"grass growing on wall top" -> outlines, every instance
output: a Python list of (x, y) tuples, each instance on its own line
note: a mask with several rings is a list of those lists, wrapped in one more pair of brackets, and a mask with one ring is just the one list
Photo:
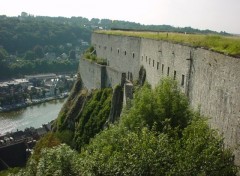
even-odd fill
[(173, 41), (171, 42), (181, 43), (195, 47), (203, 47), (207, 49), (210, 49), (214, 51), (229, 55), (236, 57), (240, 57), (240, 37), (233, 37), (235, 36), (230, 37), (218, 35), (212, 35), (192, 34), (175, 33), (159, 32), (149, 32), (143, 31), (145, 32), (133, 31), (123, 31), (117, 30), (112, 31), (108, 30), (110, 31), (96, 31), (94, 32), (99, 33), (117, 35), (121, 35), (139, 37), (151, 39)]

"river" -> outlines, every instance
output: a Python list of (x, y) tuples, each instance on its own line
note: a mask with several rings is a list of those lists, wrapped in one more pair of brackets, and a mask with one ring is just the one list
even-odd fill
[(8, 132), (13, 132), (19, 130), (24, 130), (25, 128), (32, 127), (37, 128), (44, 124), (56, 119), (57, 116), (66, 99), (62, 99), (58, 100), (55, 100), (48, 102), (32, 106), (18, 110), (10, 112), (5, 112), (7, 113), (0, 112), (0, 135), (1, 135)]

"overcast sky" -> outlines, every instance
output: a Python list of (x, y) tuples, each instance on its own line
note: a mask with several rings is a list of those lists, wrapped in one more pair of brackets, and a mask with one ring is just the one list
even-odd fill
[(85, 17), (89, 19), (94, 18), (98, 18), (102, 19), (105, 18), (115, 20), (122, 20), (136, 22), (143, 24), (154, 24), (158, 25), (165, 24), (172, 25), (176, 27), (184, 27), (189, 26), (200, 29), (208, 29), (218, 31), (223, 31), (240, 34), (240, 0), (123, 0), (119, 1), (109, 0), (35, 0), (2, 0), (0, 7), (0, 15), (17, 16), (24, 12), (37, 16), (62, 16), (66, 17), (77, 16)]

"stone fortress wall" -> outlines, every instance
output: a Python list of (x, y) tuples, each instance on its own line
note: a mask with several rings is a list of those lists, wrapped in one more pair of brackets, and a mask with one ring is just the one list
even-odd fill
[[(160, 40), (147, 39), (136, 37), (121, 36), (105, 34), (92, 33), (92, 44), (96, 50), (97, 56), (102, 58), (107, 59), (108, 66), (101, 66), (92, 63), (81, 58), (79, 68), (80, 73), (84, 82), (88, 88), (96, 88), (114, 86), (121, 83), (122, 75), (124, 72), (128, 80), (136, 80), (141, 66), (146, 69), (146, 79), (154, 88), (163, 77), (170, 76), (177, 80), (182, 91), (189, 97), (190, 104), (195, 110), (199, 109), (202, 115), (210, 117), (209, 124), (214, 128), (218, 129), (223, 135), (225, 144), (229, 147), (233, 148), (236, 158), (236, 163), (240, 165), (240, 78), (240, 59), (228, 56), (200, 48), (195, 48), (188, 46)], [(99, 73), (100, 67), (106, 71)]]

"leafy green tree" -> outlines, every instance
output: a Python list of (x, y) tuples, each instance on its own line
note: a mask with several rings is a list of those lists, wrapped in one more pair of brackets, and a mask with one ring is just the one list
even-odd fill
[(5, 49), (1, 48), (0, 49), (0, 61), (1, 61), (5, 60), (8, 55), (7, 51)]
[(182, 173), (185, 175), (214, 175), (212, 176), (219, 175), (235, 175), (237, 171), (237, 167), (234, 164), (234, 157), (230, 150), (224, 148), (223, 138), (221, 138), (215, 130), (209, 128), (206, 121), (203, 117), (199, 117), (194, 120), (184, 129), (183, 133), (183, 137), (177, 141), (176, 146), (177, 151), (178, 155), (176, 155), (176, 166), (172, 171), (176, 173)]
[(181, 130), (185, 128), (191, 119), (191, 114), (189, 109), (189, 105), (187, 99), (177, 86), (176, 82), (170, 78), (167, 78), (162, 80), (160, 84), (153, 90), (151, 89), (150, 85), (146, 84), (138, 91), (136, 93), (132, 104), (133, 104), (132, 108), (129, 111), (127, 116), (123, 116), (122, 122), (126, 126), (131, 129), (147, 126), (151, 129), (152, 127), (156, 128), (160, 132), (166, 131), (169, 126), (177, 130), (179, 134), (181, 134)]
[(192, 115), (189, 108), (189, 105), (187, 97), (182, 93), (177, 84), (177, 82), (170, 78), (166, 78), (161, 81), (159, 86), (155, 89), (154, 94), (156, 99), (157, 109), (156, 109), (158, 117), (153, 121), (157, 123), (157, 127), (160, 129), (163, 129), (163, 121), (167, 121), (172, 128), (179, 128), (180, 131), (186, 127), (191, 120)]
[(57, 138), (55, 134), (50, 132), (51, 133), (48, 133), (41, 138), (38, 142), (34, 148), (34, 153), (31, 157), (36, 161), (38, 161), (41, 156), (41, 150), (45, 148), (51, 148), (57, 146), (61, 143), (59, 139)]
[(42, 47), (38, 45), (36, 45), (33, 50), (34, 50), (34, 51), (36, 58), (43, 58), (44, 56), (44, 52)]
[(32, 158), (28, 164), (27, 168), (20, 171), (17, 175), (20, 176), (31, 176), (35, 175), (40, 176), (48, 176), (52, 175), (65, 176), (67, 175), (72, 176), (76, 176), (80, 175), (80, 174), (76, 165), (77, 161), (77, 155), (76, 151), (71, 150), (70, 147), (64, 144), (61, 144), (61, 145), (54, 147), (50, 149), (43, 149), (41, 153), (41, 157), (37, 163), (36, 163)]
[(32, 60), (36, 59), (36, 56), (34, 52), (29, 50), (29, 51), (26, 52), (24, 58), (24, 59), (28, 60)]

